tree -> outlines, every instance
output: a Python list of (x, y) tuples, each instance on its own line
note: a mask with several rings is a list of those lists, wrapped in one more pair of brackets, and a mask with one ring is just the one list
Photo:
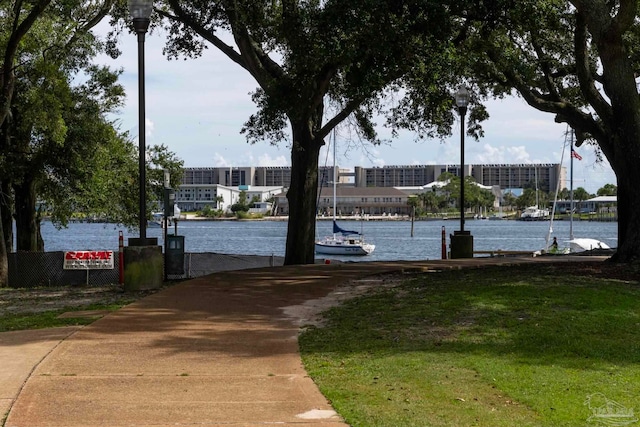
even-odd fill
[(408, 195), (406, 204), (411, 208), (411, 217), (413, 218), (415, 215), (416, 209), (419, 205), (419, 196), (414, 194), (409, 196)]
[(509, 191), (509, 192), (504, 193), (503, 197), (503, 201), (502, 205), (510, 207), (516, 205), (517, 199), (513, 193)]
[(640, 63), (640, 24), (637, 1), (575, 0), (568, 1), (532, 0), (519, 1), (500, 0), (492, 2), (480, 2), (469, 8), (463, 29), (470, 72), (468, 76), (487, 92), (500, 96), (515, 90), (531, 107), (554, 114), (557, 122), (566, 123), (576, 131), (578, 147), (588, 141), (609, 160), (618, 182), (618, 248), (615, 259), (624, 262), (640, 259), (640, 170), (637, 166), (637, 160), (640, 156), (640, 102), (636, 78)]
[[(170, 58), (199, 56), (208, 45), (217, 48), (252, 76), (260, 86), (252, 96), (260, 111), (248, 119), (242, 131), (252, 143), (263, 140), (275, 143), (286, 139), (287, 122), (290, 128), (292, 179), (287, 195), (290, 207), (285, 258), (285, 265), (314, 263), (315, 218), (318, 181), (318, 155), (325, 138), (334, 128), (348, 118), (358, 130), (358, 135), (363, 141), (379, 142), (372, 119), (375, 112), (383, 108), (380, 98), (388, 88), (401, 89), (400, 78), (412, 73), (426, 83), (429, 89), (422, 91), (424, 100), (433, 103), (424, 112), (435, 126), (426, 128), (433, 134), (448, 134), (453, 117), (451, 109), (441, 105), (453, 103), (450, 94), (451, 82), (458, 79), (456, 71), (446, 62), (451, 55), (449, 42), (451, 25), (446, 2), (375, 0), (306, 2), (291, 0), (277, 1), (233, 0), (189, 1), (168, 0), (156, 2), (156, 9), (170, 37), (166, 49)], [(234, 45), (230, 45), (223, 38), (226, 29), (231, 34)]]
[[(137, 222), (136, 183), (131, 181), (137, 174), (137, 154), (126, 134), (121, 134), (105, 116), (121, 106), (124, 92), (117, 81), (120, 73), (90, 64), (90, 60), (102, 49), (102, 43), (95, 39), (90, 30), (107, 14), (111, 7), (112, 1), (94, 2), (69, 1), (54, 3), (42, 13), (25, 36), (16, 54), (20, 59), (20, 66), (15, 69), (11, 113), (2, 125), (2, 140), (8, 142), (2, 146), (2, 184), (7, 190), (0, 204), (3, 213), (15, 212), (17, 249), (27, 251), (44, 250), (40, 232), (40, 207), (45, 207), (56, 225), (64, 226), (73, 212), (97, 215), (129, 226)], [(172, 169), (175, 186), (181, 176), (181, 163), (163, 147), (151, 147), (150, 164)], [(154, 201), (153, 183), (162, 182), (162, 171), (152, 170), (150, 174), (150, 201)], [(11, 230), (11, 215), (2, 215), (4, 230)], [(5, 248), (10, 248), (12, 237), (4, 232)], [(162, 192), (154, 200), (162, 200)]]
[(515, 204), (517, 208), (522, 210), (530, 206), (536, 206), (540, 203), (537, 197), (535, 189), (529, 188), (525, 188), (520, 196), (516, 199)]
[(231, 205), (230, 209), (232, 213), (244, 212), (248, 212), (249, 208), (249, 205), (247, 199), (247, 194), (245, 190), (241, 190), (239, 194), (237, 202)]
[(487, 208), (493, 206), (493, 204), (495, 197), (490, 190), (480, 187), (475, 179), (471, 176), (465, 176), (465, 208), (474, 208), (475, 212), (480, 213), (482, 208)]
[[(164, 145), (155, 145), (147, 148), (145, 157), (147, 164), (147, 169), (146, 173), (147, 179), (147, 204), (162, 203), (164, 199), (164, 174), (166, 170), (169, 174), (170, 179), (169, 187), (173, 189), (178, 188), (181, 182), (183, 175), (183, 168), (184, 162), (180, 159)], [(149, 208), (145, 212), (150, 213)]]
[(431, 191), (426, 191), (418, 196), (420, 201), (422, 202), (423, 209), (432, 213), (437, 206), (438, 206), (439, 198), (436, 192), (435, 188)]
[[(34, 70), (29, 65), (35, 62), (42, 63), (43, 57), (54, 57), (62, 52), (66, 52), (77, 61), (68, 63), (69, 68), (78, 67), (82, 62), (82, 55), (78, 56), (77, 46), (82, 44), (82, 50), (88, 51), (93, 50), (88, 42), (93, 36), (87, 37), (89, 30), (99, 22), (110, 10), (113, 0), (91, 2), (75, 1), (56, 2), (50, 7), (51, 0), (41, 0), (30, 2), (16, 1), (1, 2), (0, 7), (0, 45), (2, 49), (2, 62), (0, 66), (0, 155), (0, 177), (0, 189), (3, 193), (5, 201), (0, 207), (0, 286), (4, 286), (8, 281), (7, 250), (12, 242), (11, 223), (13, 204), (7, 198), (16, 187), (6, 178), (12, 176), (12, 165), (8, 160), (7, 151), (17, 152), (11, 134), (11, 125), (7, 120), (11, 115), (17, 80), (24, 70)], [(26, 180), (19, 189), (29, 190), (30, 184)], [(23, 198), (27, 205), (33, 203), (29, 198)], [(24, 206), (15, 205), (20, 212)], [(42, 30), (49, 27), (48, 33)], [(55, 39), (56, 43), (47, 43)]]
[(617, 187), (614, 185), (609, 183), (604, 185), (604, 186), (597, 190), (597, 195), (600, 196), (616, 196), (617, 194)]
[(14, 92), (16, 64), (23, 38), (28, 34), (32, 27), (42, 15), (52, 0), (41, 0), (34, 2), (24, 2), (20, 0), (15, 1), (7, 2), (0, 6), (3, 10), (0, 16), (0, 23), (3, 29), (2, 34), (3, 59), (0, 77), (0, 125), (2, 125), (9, 113)]
[(215, 199), (216, 203), (216, 209), (221, 209), (221, 206), (220, 206), (224, 201), (224, 197), (221, 195), (217, 195)]
[(581, 202), (585, 200), (588, 200), (591, 196), (583, 187), (579, 187), (573, 191), (573, 199), (578, 201)]

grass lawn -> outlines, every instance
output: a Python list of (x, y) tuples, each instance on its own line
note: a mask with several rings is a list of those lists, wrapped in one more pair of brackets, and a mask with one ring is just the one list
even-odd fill
[(56, 327), (86, 325), (93, 323), (97, 318), (83, 316), (60, 318), (61, 314), (70, 312), (91, 310), (102, 311), (116, 311), (131, 301), (123, 301), (123, 302), (111, 304), (92, 304), (79, 307), (71, 307), (34, 313), (4, 314), (0, 316), (0, 332), (34, 329), (39, 329)]
[(640, 425), (640, 284), (636, 281), (601, 279), (578, 275), (559, 266), (529, 265), (421, 274), (397, 287), (378, 291), (347, 302), (327, 312), (327, 326), (305, 330), (299, 340), (306, 369), (335, 408), (350, 425), (367, 427), (442, 426), (541, 426)]
[(59, 317), (62, 313), (81, 311), (114, 311), (158, 290), (151, 290), (132, 292), (124, 292), (122, 285), (110, 284), (101, 286), (84, 286), (25, 288), (20, 289), (6, 288), (0, 288), (0, 332), (57, 327), (73, 325), (84, 325), (92, 323), (97, 317), (87, 317), (80, 312), (78, 317)]

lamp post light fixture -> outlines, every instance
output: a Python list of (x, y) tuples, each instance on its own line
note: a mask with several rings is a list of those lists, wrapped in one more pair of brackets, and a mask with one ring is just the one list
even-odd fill
[(460, 167), (460, 231), (464, 231), (464, 172), (465, 162), (464, 157), (465, 121), (465, 117), (470, 96), (468, 91), (465, 86), (460, 86), (455, 95), (455, 100), (461, 120), (460, 143), (461, 158)]
[(135, 291), (159, 288), (163, 282), (163, 258), (162, 247), (157, 245), (157, 238), (147, 238), (146, 191), (146, 163), (145, 158), (146, 154), (145, 103), (145, 85), (144, 46), (145, 36), (150, 24), (150, 18), (153, 7), (153, 0), (128, 0), (128, 5), (134, 29), (137, 34), (138, 48), (138, 75), (139, 97), (138, 127), (139, 153), (139, 222), (140, 238), (129, 238), (129, 246), (124, 248), (124, 285), (125, 291)]
[(146, 209), (146, 164), (145, 157), (146, 153), (145, 100), (145, 67), (144, 48), (145, 36), (150, 24), (150, 17), (153, 5), (153, 0), (128, 0), (129, 11), (133, 21), (133, 25), (137, 34), (138, 46), (138, 78), (139, 100), (139, 126), (138, 124), (139, 134), (138, 136), (139, 144), (139, 221), (140, 239), (139, 243), (144, 246), (147, 240), (146, 231), (147, 226)]
[(464, 230), (464, 191), (465, 175), (464, 171), (465, 167), (464, 152), (465, 117), (470, 98), (470, 92), (462, 85), (455, 94), (455, 101), (461, 120), (460, 138), (461, 142), (460, 183), (460, 230), (451, 235), (451, 258), (473, 258), (473, 237), (470, 232)]

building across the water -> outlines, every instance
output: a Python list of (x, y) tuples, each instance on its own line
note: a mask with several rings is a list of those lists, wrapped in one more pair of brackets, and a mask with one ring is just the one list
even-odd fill
[[(551, 164), (479, 164), (465, 165), (464, 176), (472, 175), (479, 184), (491, 187), (498, 185), (501, 189), (535, 187), (536, 181), (541, 191), (554, 191), (559, 181), (561, 189), (567, 187), (566, 169), (556, 162)], [(447, 165), (417, 165), (370, 167), (356, 167), (352, 170), (337, 167), (338, 183), (358, 187), (413, 187), (426, 185), (435, 181), (446, 171), (460, 177), (460, 165), (451, 164)], [(291, 167), (231, 167), (185, 168), (182, 185), (217, 184), (232, 187), (243, 185), (262, 186), (289, 187), (291, 180)], [(333, 167), (319, 167), (319, 186), (327, 187), (333, 184)]]
[[(213, 209), (226, 210), (237, 201), (241, 191), (245, 191), (249, 200), (256, 199), (261, 202), (277, 198), (276, 212), (288, 212), (287, 199), (282, 195), (291, 184), (291, 167), (271, 167), (219, 167), (185, 168), (181, 185), (176, 191), (176, 203), (182, 211), (195, 211), (207, 206)], [(404, 213), (407, 209), (406, 203), (407, 189), (426, 186), (436, 181), (445, 171), (460, 177), (460, 165), (405, 165), (407, 166), (356, 167), (352, 170), (335, 167), (338, 187), (339, 205), (346, 214), (353, 212), (364, 212), (373, 214)], [(554, 191), (559, 182), (561, 188), (566, 188), (566, 169), (559, 164), (480, 164), (476, 165), (465, 165), (464, 176), (473, 176), (478, 184), (495, 189), (508, 189), (534, 187), (546, 192)], [(332, 192), (334, 167), (320, 167), (318, 175), (319, 191), (319, 211), (326, 207), (326, 195)]]

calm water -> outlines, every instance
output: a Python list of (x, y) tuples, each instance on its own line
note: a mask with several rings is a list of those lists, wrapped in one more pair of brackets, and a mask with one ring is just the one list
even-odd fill
[[(211, 252), (231, 254), (284, 256), (285, 250), (287, 226), (286, 221), (181, 221), (178, 226), (178, 234), (185, 236), (185, 252)], [(371, 256), (343, 258), (354, 261), (440, 259), (442, 227), (445, 227), (448, 246), (449, 235), (459, 228), (459, 220), (443, 221), (418, 221), (414, 223), (414, 236), (411, 238), (411, 221), (341, 221), (343, 228), (364, 231), (366, 239), (377, 245)], [(550, 222), (467, 220), (464, 228), (474, 235), (474, 250), (538, 250), (544, 248)], [(118, 250), (118, 232), (123, 231), (126, 246), (128, 236), (135, 237), (139, 234), (111, 224), (73, 223), (66, 229), (57, 230), (51, 223), (45, 221), (41, 227), (46, 251), (85, 250)], [(574, 237), (586, 237), (598, 239), (613, 247), (617, 247), (617, 223), (577, 221), (573, 223)], [(560, 244), (569, 239), (569, 221), (554, 221), (552, 235), (557, 237)], [(331, 234), (331, 221), (320, 221), (317, 226), (317, 238)], [(163, 232), (160, 228), (148, 228), (147, 237), (158, 237), (161, 245)]]

